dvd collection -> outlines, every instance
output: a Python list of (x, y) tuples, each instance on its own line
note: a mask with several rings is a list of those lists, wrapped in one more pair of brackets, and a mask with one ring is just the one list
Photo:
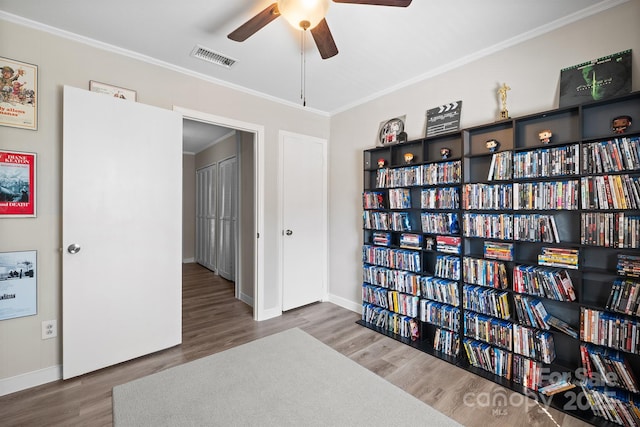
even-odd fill
[(446, 209), (455, 210), (459, 209), (459, 188), (455, 187), (438, 187), (436, 188), (425, 188), (421, 190), (421, 209)]
[(620, 387), (635, 393), (639, 393), (638, 384), (634, 373), (627, 360), (620, 351), (610, 349), (590, 344), (581, 344), (580, 349), (582, 366), (585, 370), (588, 378), (594, 378), (594, 374), (597, 373), (596, 379), (607, 386), (614, 387)]
[(636, 280), (619, 278), (613, 281), (612, 288), (605, 309), (629, 315), (640, 316), (640, 282)]
[(585, 173), (602, 173), (617, 172), (640, 169), (640, 137), (637, 136), (633, 137), (627, 137), (615, 138), (611, 140), (589, 143), (583, 145), (583, 169)]
[(544, 247), (541, 250), (542, 253), (538, 255), (538, 264), (544, 266), (558, 267), (572, 269), (578, 269), (579, 265), (579, 250), (574, 248)]
[(513, 174), (513, 166), (512, 168), (513, 158), (511, 151), (504, 151), (502, 152), (494, 153), (492, 156), (487, 179), (490, 181), (507, 180), (511, 179)]
[(516, 265), (513, 271), (513, 290), (517, 292), (546, 298), (561, 301), (576, 301), (576, 296), (571, 277), (566, 270), (556, 268), (522, 265)]
[(618, 275), (633, 277), (640, 277), (640, 256), (636, 255), (624, 254), (617, 254), (617, 264), (616, 266)]
[(514, 179), (529, 178), (539, 178), (579, 174), (579, 144), (572, 144), (564, 146), (538, 149), (531, 151), (518, 152), (514, 154)]
[(463, 209), (473, 209), (496, 210), (511, 209), (513, 197), (513, 184), (493, 184), (475, 183), (473, 184), (464, 184), (462, 191), (462, 205)]
[(574, 210), (578, 209), (578, 198), (579, 180), (566, 180), (553, 182), (546, 181), (540, 182), (514, 182), (513, 187), (514, 201), (513, 199), (513, 210)]
[(503, 262), (467, 257), (463, 257), (463, 281), (466, 283), (495, 288), (500, 289), (508, 289), (508, 280), (506, 267)]
[(518, 241), (542, 242), (551, 243), (559, 243), (560, 240), (554, 215), (546, 214), (539, 214), (518, 214), (513, 216), (514, 239)]
[(397, 168), (382, 168), (377, 170), (376, 183), (376, 188), (383, 188), (404, 187), (420, 185), (430, 185), (459, 183), (461, 178), (461, 161), (456, 161), (436, 163)]
[(606, 346), (616, 350), (620, 350), (636, 354), (640, 354), (640, 322), (636, 319), (631, 319), (621, 315), (583, 307), (580, 308), (580, 339), (585, 342), (592, 343), (597, 345)]

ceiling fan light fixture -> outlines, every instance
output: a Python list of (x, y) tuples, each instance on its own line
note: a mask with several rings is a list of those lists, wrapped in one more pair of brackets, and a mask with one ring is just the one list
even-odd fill
[(328, 10), (330, 2), (329, 0), (278, 0), (277, 4), (280, 14), (295, 28), (299, 30), (305, 30), (315, 28), (324, 18)]

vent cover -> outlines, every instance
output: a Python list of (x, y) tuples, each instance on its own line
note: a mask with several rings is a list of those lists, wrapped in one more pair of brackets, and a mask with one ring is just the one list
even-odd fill
[(234, 59), (228, 57), (204, 47), (197, 45), (192, 51), (190, 56), (212, 63), (222, 66), (226, 68), (231, 68), (237, 61)]

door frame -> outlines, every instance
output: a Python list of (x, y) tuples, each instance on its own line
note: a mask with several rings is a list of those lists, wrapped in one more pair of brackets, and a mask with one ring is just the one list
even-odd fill
[[(183, 119), (194, 120), (247, 132), (254, 134), (254, 162), (253, 166), (254, 172), (254, 227), (257, 234), (255, 242), (254, 275), (253, 317), (255, 321), (265, 320), (274, 316), (263, 307), (265, 299), (264, 295), (265, 291), (264, 276), (264, 238), (260, 238), (264, 235), (264, 194), (265, 172), (264, 159), (265, 131), (264, 126), (252, 123), (237, 120), (202, 112), (178, 106), (173, 106), (173, 110), (182, 114)], [(238, 262), (236, 266), (236, 294), (244, 279), (242, 275), (242, 257), (236, 257)], [(242, 241), (242, 230), (240, 226), (237, 236), (238, 242)], [(240, 249), (238, 244), (236, 251)]]
[(279, 297), (278, 298), (280, 314), (283, 312), (283, 300), (284, 278), (283, 270), (285, 261), (284, 256), (284, 174), (284, 160), (283, 158), (285, 137), (293, 137), (300, 138), (322, 144), (323, 150), (323, 166), (322, 179), (325, 183), (322, 196), (323, 206), (322, 224), (320, 224), (322, 231), (323, 241), (320, 243), (322, 247), (322, 259), (320, 264), (319, 271), (322, 276), (322, 297), (321, 301), (326, 301), (329, 299), (328, 292), (328, 140), (323, 138), (287, 131), (280, 130), (278, 134), (278, 161), (279, 163), (277, 181), (278, 194), (277, 198), (278, 214), (277, 226), (279, 235), (278, 244), (279, 263), (277, 273), (277, 277)]

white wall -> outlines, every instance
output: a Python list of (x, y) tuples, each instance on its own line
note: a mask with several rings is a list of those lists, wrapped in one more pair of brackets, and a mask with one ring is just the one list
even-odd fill
[[(57, 319), (60, 332), (64, 332), (61, 303), (61, 183), (62, 85), (88, 88), (90, 79), (136, 90), (139, 102), (169, 109), (174, 106), (265, 127), (265, 209), (264, 228), (266, 297), (261, 305), (267, 310), (279, 309), (280, 303), (277, 299), (277, 242), (278, 236), (276, 213), (278, 131), (283, 130), (329, 139), (329, 117), (298, 107), (277, 103), (131, 58), (10, 22), (0, 21), (0, 55), (39, 66), (38, 131), (33, 131), (0, 126), (0, 149), (37, 152), (37, 219), (0, 219), (0, 252), (28, 250), (38, 250), (38, 315), (0, 321), (0, 395), (40, 382), (58, 379), (61, 360), (60, 338), (41, 340), (41, 324), (42, 320)], [(151, 152), (148, 161), (154, 159)]]
[(448, 102), (462, 100), (461, 127), (465, 128), (495, 121), (500, 108), (497, 92), (499, 86), (506, 82), (511, 89), (508, 93), (507, 105), (511, 118), (557, 108), (559, 95), (559, 78), (561, 69), (627, 49), (633, 49), (633, 90), (640, 89), (640, 0), (632, 0), (627, 3), (465, 65), (444, 74), (410, 86), (347, 111), (335, 115), (331, 118), (330, 171), (330, 251), (330, 290), (332, 301), (357, 311), (361, 308), (362, 183), (362, 150), (374, 147), (380, 122), (406, 113), (406, 130), (410, 140), (424, 137), (426, 110)]

